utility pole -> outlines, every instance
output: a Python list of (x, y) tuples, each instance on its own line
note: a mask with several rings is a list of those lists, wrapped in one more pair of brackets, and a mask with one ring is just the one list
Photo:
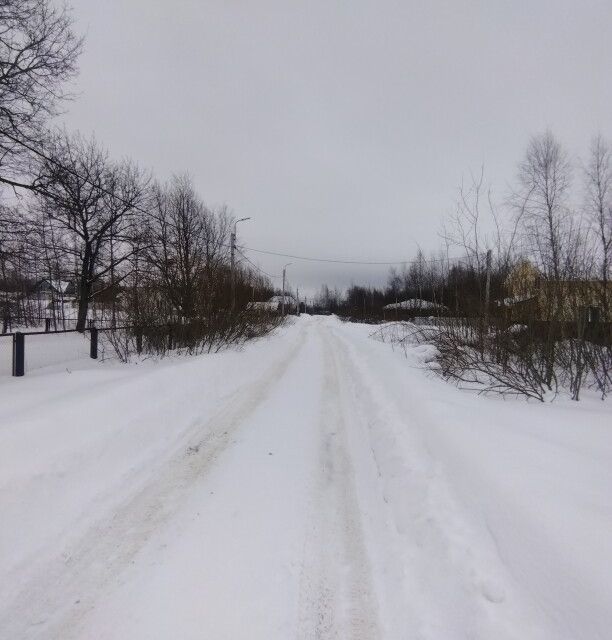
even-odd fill
[(235, 269), (235, 255), (236, 247), (237, 225), (240, 222), (250, 220), (250, 217), (246, 217), (234, 221), (233, 230), (230, 237), (231, 263), (231, 312), (234, 313), (235, 309), (236, 299), (235, 284), (236, 286)]
[(299, 290), (299, 286), (296, 290), (296, 295), (297, 303), (296, 313), (299, 318), (300, 315), (300, 307)]
[[(113, 224), (111, 224), (110, 231), (110, 256), (111, 268), (110, 272), (112, 301), (111, 312), (111, 326), (116, 328), (116, 299), (115, 278), (115, 270), (114, 247), (114, 231)], [(63, 308), (63, 292), (61, 292), (62, 298), (62, 310)]]
[(231, 291), (230, 295), (231, 299), (231, 312), (234, 313), (235, 301), (235, 240), (236, 232), (232, 230), (230, 238), (230, 283)]
[(488, 249), (486, 256), (486, 273), (485, 296), (485, 311), (484, 315), (485, 323), (485, 328), (488, 328), (489, 316), (490, 294), (491, 268), (492, 266), (492, 250)]
[(282, 305), (281, 310), (283, 318), (285, 315), (285, 292), (286, 272), (286, 268), (292, 264), (293, 263), (288, 263), (283, 267), (282, 278)]

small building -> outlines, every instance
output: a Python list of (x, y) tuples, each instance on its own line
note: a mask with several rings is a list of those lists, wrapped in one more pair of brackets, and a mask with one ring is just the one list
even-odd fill
[(262, 312), (267, 311), (269, 312), (277, 310), (277, 305), (268, 301), (258, 301), (254, 302), (249, 302), (247, 306), (248, 309)]
[(399, 302), (387, 304), (383, 308), (384, 311), (395, 311), (428, 312), (429, 314), (433, 313), (448, 313), (448, 308), (441, 304), (418, 298), (412, 298)]
[[(249, 303), (248, 308), (261, 311), (278, 312), (282, 312), (283, 302), (283, 295), (276, 295), (265, 301)], [(294, 313), (297, 309), (297, 302), (291, 294), (285, 294), (284, 299), (285, 313)]]
[(76, 294), (76, 287), (74, 283), (75, 282), (49, 279), (42, 279), (37, 282), (32, 289), (31, 294), (37, 294), (54, 299), (61, 298), (74, 298)]
[(496, 302), (496, 306), (508, 320), (517, 322), (530, 320), (541, 321), (583, 322), (588, 324), (603, 321), (611, 322), (612, 316), (612, 282), (605, 283), (599, 280), (576, 279), (555, 281), (542, 277), (536, 268), (526, 260), (515, 267), (508, 276), (505, 283), (509, 296)]

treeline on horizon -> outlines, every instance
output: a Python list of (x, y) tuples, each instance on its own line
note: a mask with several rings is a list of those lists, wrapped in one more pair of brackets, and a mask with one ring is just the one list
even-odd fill
[(422, 300), (445, 306), (444, 315), (464, 315), (471, 317), (481, 313), (484, 302), (487, 271), (487, 252), (491, 251), (490, 274), (490, 313), (494, 313), (495, 303), (509, 297), (512, 282), (509, 276), (521, 266), (531, 265), (539, 281), (594, 281), (602, 283), (601, 294), (602, 319), (609, 320), (609, 289), (612, 254), (612, 145), (600, 135), (593, 138), (587, 160), (572, 162), (567, 152), (551, 131), (532, 137), (518, 168), (515, 188), (500, 204), (485, 183), (484, 170), (472, 177), (469, 186), (461, 186), (455, 212), (445, 220), (440, 236), (442, 247), (428, 257), (419, 249), (415, 257), (404, 265), (390, 268), (386, 287), (352, 284), (345, 292), (323, 285), (314, 302), (315, 306), (359, 318), (380, 316), (383, 306), (411, 299)]

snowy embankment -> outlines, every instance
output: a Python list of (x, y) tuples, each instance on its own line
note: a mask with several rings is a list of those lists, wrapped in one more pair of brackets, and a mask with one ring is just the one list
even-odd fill
[[(286, 363), (295, 356), (304, 336), (291, 326), (278, 339), (256, 342), (243, 352), (233, 351), (200, 357), (149, 361), (136, 365), (102, 364), (83, 358), (76, 370), (59, 366), (42, 369), (21, 379), (5, 378), (0, 382), (0, 609), (0, 637), (22, 638), (14, 629), (41, 626), (40, 637), (48, 637), (44, 625), (61, 616), (61, 611), (41, 613), (50, 619), (35, 621), (37, 599), (49, 599), (58, 606), (70, 607), (69, 594), (87, 593), (89, 576), (73, 577), (85, 584), (65, 584), (52, 573), (61, 571), (57, 558), (69, 573), (72, 557), (91, 536), (108, 536), (117, 513), (150, 486), (160, 475), (169, 474), (159, 492), (147, 505), (152, 511), (162, 511), (163, 492), (173, 499), (173, 487), (188, 484), (185, 468), (167, 469), (174, 457), (195, 454), (203, 438), (222, 443), (236, 420), (284, 373)], [(141, 520), (152, 519), (151, 529), (158, 525), (157, 513), (141, 513)], [(150, 530), (145, 526), (133, 544), (144, 544)], [(66, 593), (45, 594), (39, 592), (43, 589), (65, 589)], [(110, 560), (103, 556), (94, 560), (102, 565)], [(113, 552), (108, 546), (99, 550), (104, 553)]]
[(81, 370), (43, 369), (20, 380), (0, 380), (0, 638), (115, 640), (217, 638), (256, 640), (321, 638), (587, 640), (608, 639), (612, 619), (612, 410), (601, 402), (541, 404), (479, 397), (442, 382), (421, 367), (431, 356), (426, 347), (400, 352), (370, 338), (372, 326), (339, 323), (336, 318), (302, 318), (273, 336), (247, 345), (242, 351), (135, 365), (83, 362)]
[[(553, 404), (478, 396), (468, 391), (461, 391), (422, 369), (434, 356), (431, 346), (415, 344), (392, 354), (390, 345), (374, 341), (366, 346), (363, 336), (372, 334), (372, 328), (348, 325), (342, 333), (352, 336), (356, 356), (354, 360), (374, 394), (395, 400), (384, 423), (403, 470), (394, 476), (403, 495), (410, 493), (410, 479), (414, 472), (406, 463), (413, 457), (429, 463), (432, 482), (426, 492), (432, 519), (415, 527), (423, 527), (424, 545), (436, 545), (437, 538), (454, 540), (447, 550), (464, 556), (459, 560), (469, 574), (485, 571), (481, 577), (483, 593), (494, 602), (507, 600), (508, 584), (517, 587), (542, 625), (543, 637), (575, 639), (608, 638), (612, 627), (612, 498), (612, 404), (589, 396), (579, 403), (560, 398)], [(460, 518), (458, 523), (445, 519), (442, 504), (436, 506), (437, 481), (441, 480), (441, 492), (449, 491)], [(507, 630), (509, 637), (531, 637), (527, 618), (515, 618)], [(434, 571), (445, 551), (441, 549), (434, 562), (425, 572)], [(455, 637), (451, 629), (440, 637)], [(506, 637), (500, 628), (496, 637)]]

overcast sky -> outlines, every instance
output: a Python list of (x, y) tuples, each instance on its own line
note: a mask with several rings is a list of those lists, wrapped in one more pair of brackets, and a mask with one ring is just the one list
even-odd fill
[[(162, 179), (188, 170), (207, 204), (227, 204), (237, 217), (253, 217), (240, 226), (240, 240), (251, 247), (303, 255), (361, 260), (399, 260), (412, 258), (418, 244), (427, 251), (437, 247), (441, 219), (451, 210), (461, 178), (484, 163), (487, 176), (500, 195), (505, 194), (530, 135), (550, 127), (575, 156), (584, 153), (594, 132), (612, 136), (612, 1), (433, 1), (227, 0), (72, 0), (78, 28), (87, 34), (77, 87), (80, 95), (64, 117), (69, 127), (95, 134), (114, 156), (130, 156)], [(294, 261), (288, 271), (292, 283), (311, 290), (323, 281), (343, 287), (353, 281), (385, 279), (387, 268), (316, 265)], [(265, 270), (278, 275), (286, 259), (250, 254)]]

